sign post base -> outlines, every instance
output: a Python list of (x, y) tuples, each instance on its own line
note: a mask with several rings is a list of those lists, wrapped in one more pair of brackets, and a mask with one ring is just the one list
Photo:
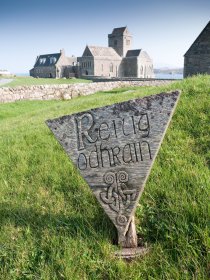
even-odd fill
[(119, 232), (118, 233), (118, 245), (119, 245), (123, 248), (136, 248), (138, 246), (137, 241), (136, 227), (135, 224), (134, 216), (133, 216), (129, 225), (128, 230), (125, 235), (124, 235)]
[(145, 254), (149, 252), (149, 248), (147, 247), (138, 247), (136, 230), (135, 221), (133, 216), (129, 225), (128, 230), (125, 235), (121, 234), (118, 231), (118, 244), (121, 248), (120, 250), (115, 252), (115, 257), (127, 260), (131, 260), (145, 255)]
[(150, 247), (137, 247), (135, 248), (123, 248), (120, 250), (115, 252), (115, 257), (119, 258), (120, 259), (129, 260), (127, 261), (132, 260), (136, 258), (142, 257), (148, 253), (150, 249), (148, 248)]

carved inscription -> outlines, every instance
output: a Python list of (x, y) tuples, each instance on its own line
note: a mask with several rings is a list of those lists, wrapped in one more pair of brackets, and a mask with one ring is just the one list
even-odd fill
[[(109, 121), (95, 122), (93, 115), (90, 113), (85, 113), (79, 117), (75, 118), (75, 122), (77, 130), (77, 144), (79, 153), (77, 163), (78, 168), (81, 170), (85, 170), (89, 168), (102, 168), (113, 167), (131, 163), (135, 163), (146, 160), (152, 160), (152, 156), (149, 141), (146, 139), (149, 137), (150, 129), (150, 125), (149, 118), (147, 113), (142, 113), (136, 116), (130, 116), (126, 118), (119, 118)], [(124, 144), (122, 145), (110, 145), (110, 143), (120, 139), (125, 139)], [(131, 141), (132, 137), (139, 141)]]
[[(80, 171), (86, 171), (94, 169), (108, 169), (146, 161), (151, 161), (152, 157), (149, 139), (150, 131), (150, 123), (148, 113), (140, 112), (137, 114), (121, 118), (119, 117), (109, 120), (103, 119), (96, 119), (94, 115), (89, 112), (82, 114), (74, 119), (77, 133), (77, 144), (78, 154), (77, 165)], [(100, 192), (100, 197), (101, 203), (107, 205), (115, 217), (115, 221), (120, 227), (127, 224), (129, 217), (126, 216), (126, 210), (131, 204), (135, 202), (136, 193), (136, 189), (129, 189), (127, 185), (129, 174), (125, 171), (121, 170), (117, 172), (106, 172), (103, 177), (103, 181), (108, 185), (107, 190)]]
[(111, 209), (117, 213), (116, 222), (121, 226), (125, 224), (127, 222), (128, 218), (123, 214), (128, 207), (129, 207), (132, 200), (135, 200), (136, 194), (136, 190), (134, 189), (128, 189), (127, 185), (126, 184), (128, 181), (128, 173), (124, 171), (120, 171), (116, 173), (112, 172), (109, 172), (104, 175), (104, 182), (109, 185), (109, 186), (105, 192), (104, 191), (100, 193), (100, 197), (103, 202), (104, 203), (109, 205), (110, 209)]
[(79, 117), (75, 117), (76, 127), (77, 125), (78, 146), (78, 150), (82, 150), (88, 145), (97, 141), (108, 140), (112, 137), (112, 140), (119, 137), (130, 137), (133, 135), (141, 135), (142, 138), (148, 137), (150, 130), (149, 118), (147, 113), (141, 113), (137, 116), (132, 116), (125, 118), (118, 118), (113, 120), (96, 123), (92, 114), (90, 113), (84, 113)]

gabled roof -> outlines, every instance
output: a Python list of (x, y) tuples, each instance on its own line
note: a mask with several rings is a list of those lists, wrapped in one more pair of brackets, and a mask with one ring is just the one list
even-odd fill
[(108, 34), (109, 39), (110, 38), (118, 36), (123, 36), (124, 34), (128, 35), (132, 36), (131, 35), (128, 30), (127, 27), (127, 26), (124, 27), (114, 28), (111, 34)]
[(152, 60), (148, 54), (147, 52), (142, 50), (141, 52), (142, 58), (143, 56), (145, 60), (146, 59), (150, 61), (152, 61)]
[(138, 57), (140, 55), (141, 51), (141, 49), (138, 49), (134, 50), (128, 50), (126, 54), (126, 57)]
[(93, 56), (93, 55), (90, 50), (89, 46), (86, 46), (86, 47), (82, 55), (82, 56), (86, 56), (84, 57), (89, 56)]
[(106, 47), (90, 46), (86, 46), (86, 48), (83, 54), (83, 56), (87, 56), (102, 57), (113, 57), (120, 58), (120, 57), (115, 50), (111, 47)]
[(124, 27), (114, 28), (112, 32), (112, 35), (123, 35), (127, 27), (126, 26)]
[(190, 52), (196, 43), (202, 40), (202, 38), (206, 33), (210, 34), (210, 20), (205, 27), (201, 32), (198, 37), (197, 37), (193, 43), (184, 55), (185, 57), (188, 53), (189, 52)]
[(43, 67), (56, 65), (56, 64), (58, 61), (61, 55), (61, 53), (55, 53), (53, 54), (47, 54), (38, 56), (36, 61), (34, 67)]

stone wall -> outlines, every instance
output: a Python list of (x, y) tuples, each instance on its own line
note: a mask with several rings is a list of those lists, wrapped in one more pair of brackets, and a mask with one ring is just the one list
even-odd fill
[(99, 91), (107, 91), (116, 88), (134, 86), (154, 86), (165, 85), (173, 82), (169, 80), (153, 80), (151, 81), (122, 81), (108, 82), (104, 82), (96, 83), (98, 82), (88, 83), (69, 84), (57, 85), (28, 86), (16, 87), (14, 88), (0, 87), (0, 103), (12, 102), (16, 101), (25, 100), (68, 100), (78, 96), (83, 96), (92, 94)]
[(116, 58), (118, 57), (113, 57), (112, 59), (104, 57), (104, 58), (97, 59), (97, 58), (95, 59), (94, 68), (94, 75), (97, 76), (115, 77), (121, 76), (121, 69), (120, 71), (121, 65), (121, 59)]
[(141, 51), (140, 56), (138, 59), (138, 69), (139, 73), (138, 73), (137, 77), (142, 78), (140, 77), (147, 78), (154, 78), (153, 62), (149, 56), (146, 51)]
[(37, 66), (34, 68), (30, 70), (30, 76), (34, 77), (45, 78), (56, 78), (56, 69), (55, 65), (51, 65), (53, 66)]
[(123, 59), (123, 70), (124, 68), (123, 75), (125, 77), (139, 77), (138, 72), (138, 67), (137, 60), (138, 62), (138, 57), (127, 57)]
[(201, 74), (210, 74), (210, 43), (209, 45), (209, 53), (204, 54), (202, 53), (198, 54), (194, 54), (187, 56), (185, 56), (184, 61), (184, 77), (186, 77)]

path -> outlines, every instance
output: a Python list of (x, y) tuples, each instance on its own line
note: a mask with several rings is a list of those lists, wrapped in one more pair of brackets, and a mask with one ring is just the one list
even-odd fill
[(11, 82), (12, 81), (14, 80), (12, 79), (1, 79), (0, 77), (0, 86)]

